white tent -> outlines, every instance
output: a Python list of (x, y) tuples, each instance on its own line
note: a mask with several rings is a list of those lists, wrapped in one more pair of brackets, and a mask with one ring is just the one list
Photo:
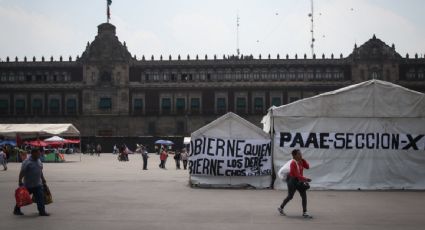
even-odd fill
[(52, 137), (44, 139), (45, 142), (65, 142), (65, 139), (58, 136), (52, 136)]
[(18, 134), (23, 135), (49, 135), (72, 136), (78, 136), (81, 134), (76, 127), (71, 124), (32, 124), (29, 123), (25, 124), (0, 124), (0, 135), (5, 136), (14, 137)]
[[(273, 107), (263, 119), (264, 128), (266, 132), (272, 131), (274, 136), (273, 145), (274, 168), (275, 172), (288, 160), (292, 158), (290, 152), (296, 148), (301, 149), (303, 155), (310, 163), (311, 169), (305, 171), (305, 175), (313, 179), (311, 184), (312, 188), (323, 189), (425, 189), (425, 95), (388, 82), (376, 80), (368, 81), (278, 107)], [(275, 188), (281, 189), (287, 187), (281, 180), (276, 179)]]
[(189, 163), (190, 183), (197, 186), (218, 187), (237, 187), (252, 186), (258, 188), (266, 188), (271, 187), (272, 181), (271, 175), (272, 169), (271, 141), (269, 135), (256, 126), (235, 114), (230, 112), (224, 115), (196, 131), (191, 134)]

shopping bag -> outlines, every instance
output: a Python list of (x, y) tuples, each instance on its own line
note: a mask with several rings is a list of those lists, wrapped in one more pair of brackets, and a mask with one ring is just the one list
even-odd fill
[(52, 195), (48, 186), (46, 185), (44, 185), (43, 188), (44, 197), (45, 205), (47, 205), (53, 202)]
[[(44, 200), (44, 204), (47, 205), (53, 202), (51, 193), (49, 187), (47, 185), (43, 185), (43, 192)], [(34, 194), (32, 197), (32, 200), (35, 204), (36, 202), (36, 200)]]
[(29, 192), (25, 187), (21, 186), (15, 190), (15, 194), (16, 206), (19, 207), (20, 207), (32, 204), (33, 202), (29, 193)]
[(286, 180), (288, 175), (289, 175), (290, 171), (290, 164), (292, 163), (293, 159), (292, 159), (288, 161), (279, 169), (278, 173), (278, 177), (283, 180)]

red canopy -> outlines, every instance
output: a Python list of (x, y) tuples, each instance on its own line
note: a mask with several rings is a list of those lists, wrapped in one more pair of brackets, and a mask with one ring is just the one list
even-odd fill
[(32, 146), (39, 147), (45, 147), (49, 145), (45, 142), (40, 140), (32, 140), (34, 141), (29, 141), (23, 142)]
[(76, 139), (67, 139), (66, 138), (65, 143), (74, 144), (79, 144), (80, 142), (80, 140)]

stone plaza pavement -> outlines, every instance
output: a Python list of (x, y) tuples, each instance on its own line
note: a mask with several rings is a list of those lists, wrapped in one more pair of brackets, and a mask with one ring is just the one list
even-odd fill
[[(301, 219), (301, 201), (297, 193), (286, 209), (288, 216), (280, 216), (276, 209), (286, 195), (286, 191), (242, 189), (201, 189), (188, 187), (188, 172), (184, 170), (175, 170), (174, 160), (169, 157), (166, 170), (158, 169), (159, 157), (154, 154), (150, 155), (147, 171), (141, 170), (142, 160), (140, 155), (130, 155), (130, 162), (118, 162), (115, 155), (103, 153), (100, 157), (83, 155), (81, 162), (79, 155), (66, 155), (67, 163), (44, 163), (44, 173), (53, 195), (54, 203), (47, 206), (47, 211), (51, 213), (51, 217), (38, 217), (35, 204), (22, 208), (25, 216), (12, 216), (12, 209), (14, 205), (14, 191), (17, 187), (18, 171), (21, 163), (9, 163), (9, 171), (0, 171), (0, 230), (15, 229), (56, 229), (60, 230), (75, 229), (100, 229), (104, 230), (145, 229), (191, 229), (196, 230), (211, 229), (242, 229), (246, 230), (253, 229), (328, 229), (425, 229), (425, 191), (308, 191), (308, 208), (314, 219)], [(310, 175), (314, 180), (314, 175)]]

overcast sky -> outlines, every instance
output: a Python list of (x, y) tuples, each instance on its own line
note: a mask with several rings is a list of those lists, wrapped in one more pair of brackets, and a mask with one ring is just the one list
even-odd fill
[[(129, 51), (138, 57), (155, 55), (155, 57), (181, 54), (184, 58), (189, 53), (193, 58), (197, 53), (201, 56), (218, 54), (218, 56), (236, 54), (236, 17), (240, 16), (240, 49), (242, 54), (265, 55), (271, 54), (274, 58), (278, 53), (282, 56), (287, 54), (291, 56), (307, 54), (310, 56), (310, 0), (112, 0), (111, 11), (111, 23), (117, 27), (117, 35), (120, 41), (126, 41)], [(97, 25), (106, 22), (106, 0), (0, 0), (0, 57), (3, 61), (6, 56), (22, 58), (26, 56), (46, 57), (73, 56), (81, 55), (85, 48), (87, 41), (92, 41), (97, 33)], [(389, 45), (394, 43), (397, 51), (404, 57), (406, 53), (423, 55), (425, 51), (425, 1), (421, 0), (315, 0), (315, 53), (319, 55), (324, 53), (328, 56), (332, 53), (346, 56), (352, 52), (355, 43), (361, 45), (375, 35)]]

